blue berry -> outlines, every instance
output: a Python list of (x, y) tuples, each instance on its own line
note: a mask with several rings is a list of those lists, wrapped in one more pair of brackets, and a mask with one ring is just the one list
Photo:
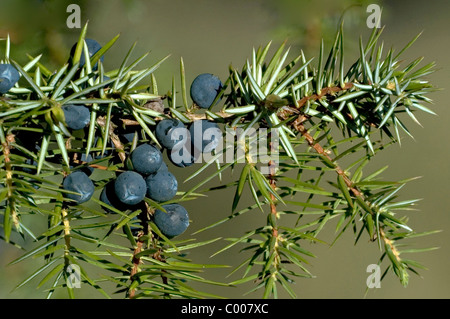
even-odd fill
[(203, 153), (212, 151), (217, 148), (222, 138), (222, 133), (220, 129), (216, 123), (211, 121), (205, 120), (198, 120), (190, 124), (189, 130), (192, 143), (195, 148), (199, 150)]
[[(135, 207), (127, 205), (121, 202), (118, 198), (115, 192), (115, 181), (111, 181), (105, 185), (100, 195), (100, 200), (104, 203), (109, 205), (121, 211), (124, 211), (128, 209), (132, 209)], [(106, 212), (110, 213), (112, 212), (111, 210), (104, 207), (103, 208)]]
[(129, 205), (136, 205), (144, 199), (146, 192), (146, 184), (144, 178), (139, 174), (135, 172), (131, 171), (127, 171), (120, 174), (117, 178), (114, 184), (115, 193), (118, 199), (123, 203)]
[[(100, 201), (101, 201), (106, 204), (115, 208), (120, 209), (114, 204), (115, 200), (117, 200), (117, 202), (121, 203), (117, 197), (115, 192), (114, 189), (114, 182), (110, 182), (104, 186), (101, 193), (100, 194)], [(109, 213), (112, 211), (105, 207), (102, 208)]]
[(169, 200), (173, 198), (176, 194), (178, 185), (177, 180), (171, 172), (167, 171), (162, 171), (155, 174), (150, 175), (146, 178), (147, 192), (147, 196), (152, 199), (158, 202), (164, 202)]
[(190, 90), (191, 97), (195, 104), (202, 108), (209, 108), (215, 100), (223, 85), (219, 78), (213, 75), (208, 73), (204, 73), (197, 76), (194, 80), (191, 85)]
[(66, 190), (78, 193), (79, 194), (73, 194), (69, 193), (65, 194), (66, 197), (73, 200), (78, 204), (84, 203), (89, 200), (92, 196), (94, 192), (95, 188), (93, 183), (85, 173), (80, 171), (76, 171), (66, 176), (63, 182), (63, 188)]
[(3, 94), (9, 91), (18, 81), (20, 77), (20, 75), (18, 71), (10, 64), (0, 64), (0, 93)]
[(168, 171), (168, 167), (167, 164), (163, 161), (161, 164), (160, 168), (154, 173), (152, 174), (156, 174), (160, 172)]
[(142, 174), (146, 175), (154, 173), (160, 168), (162, 161), (162, 155), (161, 151), (152, 145), (148, 144), (142, 144), (134, 149), (131, 154), (130, 158), (133, 166), (136, 171)]
[(170, 237), (174, 237), (180, 235), (186, 230), (189, 225), (189, 218), (188, 213), (184, 207), (178, 204), (168, 204), (161, 206), (167, 211), (156, 210), (154, 216), (154, 221), (157, 226), (162, 233), (166, 236)]
[(189, 139), (181, 144), (177, 144), (173, 149), (168, 152), (168, 157), (171, 163), (176, 166), (184, 168), (184, 167), (188, 167), (195, 163), (198, 158), (200, 151), (193, 148), (191, 144), (190, 139)]
[(161, 145), (170, 150), (174, 147), (177, 142), (181, 141), (182, 137), (181, 134), (187, 135), (185, 134), (187, 133), (180, 130), (186, 130), (184, 124), (180, 121), (176, 119), (164, 119), (159, 122), (156, 127), (156, 131), (155, 133), (158, 140)]
[(62, 107), (64, 113), (66, 125), (70, 128), (74, 130), (78, 130), (83, 128), (90, 123), (90, 112), (88, 108), (82, 105), (76, 104), (67, 104)]
[[(110, 182), (104, 186), (100, 195), (99, 199), (104, 203), (115, 208), (119, 208), (114, 205), (114, 199), (117, 199), (118, 202), (118, 200), (116, 196), (115, 197), (114, 182)], [(107, 208), (103, 207), (107, 212), (111, 212), (112, 211)]]
[[(92, 39), (86, 38), (85, 41), (87, 45), (88, 49), (89, 57), (92, 58), (92, 56), (102, 48), (102, 47), (97, 41)], [(79, 66), (82, 67), (84, 66), (86, 61), (85, 58), (84, 47), (83, 45), (83, 50), (81, 55), (80, 60)], [(77, 44), (76, 42), (72, 47), (71, 52), (71, 56), (73, 56), (74, 55)], [(96, 63), (93, 67), (92, 65), (92, 70), (96, 71), (98, 67), (98, 63)], [(104, 56), (101, 56), (100, 60), (103, 64), (104, 58)]]
[(147, 176), (158, 174), (156, 173), (162, 172), (166, 172), (168, 171), (168, 167), (166, 163), (163, 160), (160, 167), (156, 172), (155, 172), (151, 174), (150, 174)]

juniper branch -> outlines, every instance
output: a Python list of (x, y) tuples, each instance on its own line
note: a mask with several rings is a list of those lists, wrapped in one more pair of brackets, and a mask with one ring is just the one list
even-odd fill
[[(362, 208), (374, 218), (375, 218), (378, 213), (372, 209), (372, 204), (366, 199), (364, 195), (352, 181), (349, 177), (347, 173), (332, 159), (327, 151), (318, 143), (315, 140), (309, 133), (303, 124), (307, 119), (304, 115), (299, 115), (297, 119), (291, 125), (305, 138), (308, 143), (316, 152), (324, 157), (334, 164), (334, 169), (337, 174), (342, 177), (346, 185), (360, 203), (365, 203)], [(395, 257), (399, 263), (401, 262), (400, 255), (392, 240), (386, 237), (381, 224), (377, 227), (379, 227), (379, 233), (382, 239), (391, 249)]]
[[(283, 268), (284, 263), (295, 264), (307, 273), (303, 266), (304, 259), (290, 249), (311, 256), (297, 242), (304, 239), (313, 240), (328, 219), (337, 215), (347, 200), (355, 215), (359, 211), (365, 214), (364, 226), (368, 226), (370, 221), (376, 220), (377, 234), (369, 233), (371, 241), (377, 235), (403, 283), (407, 280), (407, 260), (402, 260), (396, 244), (398, 225), (388, 208), (379, 207), (369, 191), (337, 163), (338, 157), (333, 158), (321, 141), (324, 136), (332, 145), (333, 137), (325, 127), (334, 120), (345, 131), (353, 132), (367, 141), (367, 149), (373, 150), (368, 131), (374, 127), (385, 132), (394, 140), (389, 127), (406, 129), (397, 117), (397, 106), (403, 106), (410, 117), (415, 119), (409, 108), (413, 107), (431, 113), (420, 101), (430, 101), (424, 95), (431, 87), (420, 79), (432, 69), (433, 64), (410, 74), (415, 62), (402, 71), (397, 69), (399, 63), (390, 50), (385, 60), (381, 62), (382, 48), (375, 49), (379, 33), (374, 31), (365, 50), (360, 42), (361, 56), (345, 75), (343, 69), (343, 37), (341, 28), (325, 65), (322, 44), (318, 70), (313, 69), (302, 54), (285, 67), (288, 52), (283, 53), (284, 43), (268, 63), (263, 65), (269, 46), (254, 51), (253, 66), (248, 61), (242, 71), (230, 70), (230, 76), (225, 83), (232, 91), (221, 111), (213, 113), (212, 108), (202, 114), (194, 107), (187, 107), (184, 68), (182, 63), (182, 89), (185, 112), (177, 108), (175, 82), (167, 96), (157, 96), (158, 103), (167, 98), (170, 107), (159, 111), (146, 104), (157, 101), (156, 80), (152, 72), (164, 59), (150, 68), (140, 71), (131, 71), (142, 58), (126, 68), (133, 46), (119, 69), (111, 72), (110, 88), (104, 88), (102, 83), (94, 85), (91, 75), (104, 75), (100, 61), (100, 72), (92, 72), (92, 67), (84, 67), (81, 72), (68, 71), (66, 66), (54, 73), (45, 71), (44, 77), (27, 74), (33, 66), (44, 67), (36, 61), (27, 66), (27, 72), (16, 63), (27, 83), (27, 87), (15, 87), (8, 94), (8, 98), (0, 101), (2, 112), (2, 126), (15, 128), (19, 122), (25, 127), (43, 123), (40, 133), (45, 135), (42, 145), (47, 145), (39, 157), (38, 178), (61, 174), (54, 168), (49, 175), (39, 174), (44, 161), (48, 158), (47, 148), (52, 136), (57, 138), (59, 160), (63, 158), (62, 175), (67, 175), (70, 170), (67, 152), (74, 152), (71, 162), (105, 170), (106, 166), (86, 163), (77, 157), (78, 149), (72, 149), (71, 143), (81, 141), (64, 131), (64, 119), (61, 113), (61, 106), (73, 101), (91, 106), (93, 111), (87, 140), (87, 152), (91, 151), (97, 126), (103, 131), (103, 151), (109, 141), (115, 146), (114, 154), (120, 161), (113, 170), (121, 173), (130, 150), (129, 144), (122, 144), (116, 130), (120, 126), (141, 126), (144, 132), (143, 138), (158, 144), (151, 127), (164, 118), (179, 118), (185, 123), (205, 119), (216, 121), (232, 127), (281, 127), (281, 132), (290, 131), (282, 139), (282, 147), (292, 162), (286, 165), (293, 169), (300, 167), (295, 148), (300, 144), (309, 146), (318, 156), (311, 156), (309, 149), (305, 161), (320, 159), (327, 167), (318, 167), (321, 176), (313, 183), (299, 182), (331, 197), (334, 205), (309, 203), (314, 192), (310, 192), (307, 204), (318, 208), (320, 215), (316, 224), (286, 227), (280, 221), (279, 201), (293, 193), (289, 187), (281, 194), (273, 161), (269, 162), (269, 175), (261, 176), (250, 156), (246, 155), (247, 165), (238, 184), (243, 187), (248, 179), (256, 204), (263, 210), (259, 197), (264, 197), (263, 205), (268, 204), (267, 225), (250, 231), (234, 243), (248, 242), (255, 251), (244, 276), (248, 274), (253, 265), (264, 265), (254, 278), (258, 281), (257, 288), (265, 286), (264, 298), (272, 294), (276, 297), (276, 281), (285, 287), (291, 296), (296, 295), (286, 286), (290, 280), (284, 275), (300, 275)], [(165, 248), (166, 241), (175, 247), (169, 239), (162, 240), (149, 226), (153, 209), (146, 202), (140, 223), (145, 227), (137, 236), (126, 233), (132, 247), (125, 247), (127, 260), (112, 252), (113, 256), (124, 262), (127, 266), (111, 265), (112, 269), (123, 274), (119, 279), (113, 277), (130, 299), (154, 293), (168, 297), (173, 296), (204, 297), (209, 295), (186, 289), (187, 284), (176, 284), (185, 274), (181, 265), (186, 261)], [(71, 233), (71, 213), (81, 208), (90, 211), (89, 207), (64, 205), (63, 193), (56, 186), (48, 189), (57, 191), (56, 208), (47, 212), (50, 217), (49, 229), (55, 226), (55, 232), (42, 236), (55, 250), (57, 241), (64, 238), (64, 261), (66, 266), (74, 259), (69, 253), (75, 250), (70, 240), (79, 232)], [(31, 207), (31, 196), (23, 196), (14, 183), (15, 158), (9, 154), (15, 143), (13, 134), (4, 135), (1, 127), (2, 148), (5, 164), (8, 207), (4, 212), (5, 224), (11, 219), (18, 229), (20, 225), (16, 210), (20, 202)], [(319, 183), (329, 167), (337, 176), (342, 194), (320, 189)], [(96, 266), (107, 261), (95, 259), (97, 255), (79, 250), (77, 257)], [(136, 83), (151, 73), (153, 93), (135, 88)], [(44, 204), (53, 204), (41, 189), (36, 197), (45, 199)], [(191, 264), (188, 271), (202, 271), (205, 266)], [(312, 233), (303, 232), (304, 227), (318, 225)], [(339, 59), (341, 63), (337, 81), (333, 79)], [(141, 270), (150, 267), (150, 280)], [(241, 188), (233, 203), (233, 210), (242, 192)], [(143, 265), (146, 260), (156, 264), (154, 272), (151, 265)], [(114, 211), (126, 219), (128, 212)], [(107, 116), (99, 105), (108, 105)], [(98, 242), (83, 234), (80, 239)], [(78, 45), (80, 49), (85, 35), (85, 28)], [(94, 223), (85, 227), (95, 229), (100, 225)], [(34, 149), (25, 151), (35, 158)], [(52, 256), (54, 251), (50, 248), (45, 256)], [(130, 221), (122, 219), (114, 222), (123, 224)], [(342, 103), (338, 110), (333, 107), (337, 102)], [(195, 188), (186, 193), (194, 197)], [(141, 256), (147, 248), (150, 252), (148, 256)], [(260, 193), (255, 190), (253, 181), (257, 183)], [(186, 249), (202, 245), (188, 244)], [(94, 283), (84, 274), (86, 280), (95, 287)], [(226, 164), (216, 174), (231, 166)], [(49, 87), (41, 87), (42, 79)], [(243, 213), (239, 211), (226, 220)], [(217, 174), (203, 180), (208, 182)], [(107, 181), (98, 181), (97, 187)]]

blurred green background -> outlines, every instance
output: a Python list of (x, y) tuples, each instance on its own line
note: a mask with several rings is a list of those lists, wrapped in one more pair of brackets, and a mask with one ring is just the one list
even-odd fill
[[(138, 40), (135, 58), (147, 51), (152, 52), (145, 62), (149, 65), (171, 53), (171, 57), (156, 72), (161, 93), (168, 90), (173, 75), (179, 75), (179, 57), (183, 57), (186, 68), (188, 85), (199, 73), (213, 73), (224, 79), (230, 63), (240, 68), (251, 53), (252, 49), (273, 40), (275, 46), (286, 39), (295, 55), (303, 48), (308, 57), (315, 56), (322, 36), (329, 45), (344, 10), (347, 62), (357, 57), (358, 50), (356, 46), (359, 36), (367, 37), (370, 31), (366, 26), (367, 4), (376, 3), (383, 7), (382, 24), (386, 27), (382, 37), (386, 47), (401, 48), (420, 31), (424, 33), (404, 57), (407, 61), (420, 56), (426, 57), (421, 65), (436, 60), (439, 71), (429, 76), (430, 81), (439, 88), (446, 89), (450, 64), (447, 51), (450, 47), (448, 14), (450, 2), (432, 0), (428, 1), (284, 0), (219, 1), (205, 0), (150, 0), (87, 0), (75, 2), (81, 6), (81, 25), (89, 20), (88, 37), (97, 39), (102, 45), (120, 32), (121, 37), (105, 59), (105, 70), (117, 68), (131, 45)], [(421, 272), (422, 278), (411, 276), (409, 287), (403, 288), (395, 277), (389, 274), (378, 289), (370, 290), (366, 298), (450, 298), (449, 228), (450, 224), (449, 168), (450, 144), (448, 125), (450, 112), (447, 108), (446, 90), (441, 90), (429, 96), (435, 101), (433, 109), (439, 116), (420, 114), (420, 120), (424, 127), (409, 124), (415, 140), (405, 137), (401, 146), (396, 145), (379, 154), (372, 165), (374, 169), (389, 164), (389, 169), (383, 173), (384, 179), (391, 180), (423, 176), (402, 189), (401, 199), (424, 198), (419, 203), (417, 212), (410, 212), (410, 225), (418, 231), (441, 229), (442, 233), (415, 240), (418, 247), (440, 246), (439, 250), (414, 256), (430, 269)], [(66, 62), (72, 45), (79, 37), (79, 29), (68, 29), (66, 7), (74, 1), (48, 0), (2, 0), (0, 14), (0, 39), (10, 34), (12, 45), (11, 56), (21, 62), (27, 61), (26, 52), (34, 56), (44, 52), (43, 61), (54, 68)], [(366, 286), (366, 266), (378, 262), (379, 254), (375, 244), (361, 241), (354, 247), (352, 233), (348, 231), (332, 249), (319, 244), (309, 248), (317, 255), (308, 268), (317, 278), (298, 280), (294, 287), (299, 298), (363, 298)], [(17, 284), (36, 269), (36, 261), (30, 261), (7, 267), (8, 262), (22, 255), (22, 251), (0, 241), (0, 298), (42, 298), (46, 295), (35, 288), (37, 281), (17, 290), (12, 291)], [(193, 222), (188, 232), (192, 232), (228, 215), (234, 188), (185, 204)], [(223, 227), (202, 233), (198, 238), (205, 239), (220, 236), (239, 236), (251, 226), (265, 222), (265, 217), (258, 210)], [(245, 256), (237, 254), (238, 249), (210, 258), (211, 254), (226, 243), (219, 242), (200, 250), (192, 251), (190, 257), (196, 262), (237, 265)], [(250, 286), (234, 288), (218, 288), (208, 291), (232, 298), (239, 298)], [(205, 276), (220, 281), (226, 281), (227, 270), (215, 270)], [(91, 288), (81, 289), (77, 296), (91, 298), (103, 297)], [(334, 238), (334, 228), (330, 226), (321, 233), (321, 240), (329, 241)], [(192, 171), (174, 170), (180, 181)], [(258, 293), (245, 296), (255, 298), (261, 297)], [(65, 292), (55, 297), (65, 298)]]

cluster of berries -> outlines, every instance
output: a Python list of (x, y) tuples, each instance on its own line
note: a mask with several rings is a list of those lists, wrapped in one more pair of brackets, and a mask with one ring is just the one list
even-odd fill
[[(100, 195), (100, 200), (104, 203), (118, 210), (124, 211), (129, 209), (133, 210), (138, 208), (146, 196), (147, 197), (157, 202), (165, 202), (171, 200), (176, 194), (178, 187), (178, 183), (175, 177), (168, 169), (167, 165), (164, 163), (162, 154), (160, 150), (154, 146), (149, 144), (141, 144), (132, 151), (129, 157), (133, 170), (121, 172), (116, 178), (105, 185)], [(189, 225), (189, 217), (185, 208), (178, 204), (169, 204), (161, 206), (167, 211), (165, 212), (156, 209), (154, 216), (154, 220), (159, 229), (167, 236), (171, 237), (179, 235), (185, 231)], [(76, 204), (80, 204), (89, 200), (92, 196), (95, 189), (94, 184), (89, 177), (90, 169), (86, 170), (76, 170), (64, 178), (63, 184), (63, 188), (71, 193), (66, 193), (66, 197), (70, 199)], [(110, 209), (104, 208), (108, 212), (112, 212)]]
[(222, 132), (216, 123), (208, 120), (198, 120), (193, 122), (187, 127), (180, 121), (176, 119), (164, 119), (159, 122), (156, 127), (156, 136), (161, 145), (167, 149), (169, 158), (172, 163), (179, 167), (187, 167), (198, 161), (200, 154), (205, 153), (209, 153), (216, 149), (222, 139)]
[[(129, 169), (118, 174), (116, 178), (105, 185), (100, 195), (100, 200), (107, 205), (121, 211), (137, 209), (144, 201), (146, 197), (156, 202), (167, 202), (174, 198), (178, 189), (178, 183), (176, 178), (169, 170), (163, 159), (162, 152), (153, 145), (145, 143), (136, 147), (129, 155)], [(155, 134), (161, 146), (167, 150), (169, 160), (178, 167), (186, 167), (192, 165), (198, 158), (201, 153), (210, 152), (216, 149), (222, 137), (222, 132), (216, 123), (206, 120), (200, 120), (194, 121), (188, 126), (176, 119), (162, 119), (156, 126)], [(62, 186), (65, 191), (65, 197), (73, 204), (81, 204), (90, 200), (94, 193), (95, 189), (94, 183), (89, 176), (95, 171), (93, 167), (85, 165), (76, 169), (65, 177)], [(153, 220), (164, 235), (171, 237), (179, 235), (185, 231), (189, 225), (189, 217), (185, 208), (178, 204), (167, 204), (162, 206), (166, 212), (157, 209), (153, 215)], [(222, 88), (222, 84), (219, 78), (206, 72), (196, 77), (191, 85), (190, 91), (191, 97), (195, 104), (201, 108), (208, 108), (212, 106)], [(80, 104), (67, 104), (62, 106), (66, 126), (73, 130), (80, 130), (89, 125), (91, 118), (91, 113), (88, 107)], [(10, 64), (0, 64), (0, 94), (7, 93), (18, 81), (20, 76), (16, 69)], [(101, 49), (100, 43), (92, 39), (85, 39), (89, 53), (90, 58)], [(89, 164), (94, 158), (90, 155), (82, 154), (80, 158), (81, 162)], [(130, 142), (134, 139), (135, 131), (131, 137), (124, 133), (123, 137)], [(80, 58), (80, 68), (85, 64), (84, 50)], [(72, 48), (71, 55), (75, 52), (76, 44)], [(105, 212), (113, 211), (105, 207)], [(97, 70), (97, 63), (92, 69)], [(103, 55), (99, 60), (103, 62)]]

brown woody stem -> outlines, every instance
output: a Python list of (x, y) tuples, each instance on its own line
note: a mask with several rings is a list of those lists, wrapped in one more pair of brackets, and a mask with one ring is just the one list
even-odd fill
[[(19, 228), (19, 221), (16, 210), (15, 206), (15, 202), (12, 191), (14, 186), (14, 183), (12, 179), (13, 175), (13, 171), (11, 163), (10, 154), (11, 148), (12, 148), (11, 144), (15, 142), (15, 134), (8, 134), (6, 137), (6, 141), (2, 145), (4, 157), (6, 176), (6, 186), (8, 190), (7, 192), (8, 204), (10, 208), (10, 212), (12, 221), (16, 228)], [(5, 236), (7, 241), (9, 241), (9, 236)]]
[[(139, 257), (136, 256), (142, 251), (143, 244), (144, 243), (138, 239), (136, 248), (134, 249), (132, 261), (133, 265), (130, 273), (130, 277), (133, 281), (134, 279), (133, 277), (138, 273), (139, 269), (139, 265), (141, 262)], [(129, 298), (131, 299), (135, 297), (135, 293), (136, 291), (135, 289), (131, 289), (129, 292)]]
[[(275, 246), (274, 248), (276, 252), (277, 257), (274, 259), (273, 264), (276, 270), (277, 269), (280, 261), (280, 258), (278, 248), (279, 234), (277, 225), (272, 225), (272, 237), (275, 238)], [(269, 173), (268, 180), (269, 178), (269, 183), (273, 191), (276, 192), (276, 167), (274, 161), (270, 160), (268, 164), (269, 166)], [(270, 194), (271, 199), (270, 208), (270, 213), (274, 222), (278, 219), (278, 216), (276, 204), (276, 199), (273, 193)], [(269, 147), (270, 151), (273, 146), (271, 141)], [(271, 135), (269, 135), (269, 140), (271, 140)]]
[(71, 229), (69, 220), (67, 215), (67, 208), (65, 207), (63, 207), (61, 211), (63, 225), (64, 227), (64, 235), (65, 245), (64, 252), (64, 256), (66, 260), (66, 263), (68, 263), (67, 255), (68, 256), (69, 255), (69, 251), (71, 246), (70, 235), (70, 231)]
[(339, 92), (342, 91), (348, 90), (352, 88), (353, 88), (353, 83), (347, 82), (349, 83), (345, 83), (343, 87), (326, 87), (321, 90), (320, 94), (315, 94), (308, 96), (304, 97), (298, 101), (297, 102), (297, 107), (300, 108), (304, 106), (308, 101), (314, 101), (318, 100), (327, 95), (334, 95)]
[[(305, 138), (309, 145), (311, 147), (319, 154), (323, 156), (335, 164), (335, 168), (336, 173), (342, 177), (345, 183), (348, 188), (353, 194), (356, 197), (361, 201), (366, 202), (365, 196), (354, 184), (343, 169), (338, 166), (332, 159), (329, 155), (327, 151), (325, 151), (321, 145), (315, 141), (303, 124), (307, 119), (304, 115), (300, 115), (291, 125)], [(381, 238), (391, 249), (394, 255), (398, 261), (401, 261), (400, 254), (394, 244), (392, 240), (388, 239), (385, 234), (381, 225), (379, 227), (379, 233)], [(368, 212), (375, 217), (375, 213), (371, 211)]]
[[(130, 278), (132, 282), (135, 279), (133, 278), (139, 271), (139, 266), (142, 262), (140, 257), (136, 257), (143, 249), (144, 244), (143, 235), (149, 235), (147, 224), (148, 221), (154, 213), (154, 209), (145, 202), (145, 210), (146, 214), (142, 214), (146, 216), (142, 221), (145, 226), (142, 232), (141, 230), (138, 235), (136, 248), (134, 250), (132, 260), (133, 265), (130, 272)], [(162, 249), (158, 249), (158, 251), (153, 254), (152, 258), (162, 262), (166, 262), (165, 261), (162, 255)], [(168, 277), (164, 276), (165, 270), (162, 270), (161, 276), (163, 284), (167, 285), (168, 281)], [(130, 299), (134, 298), (136, 294), (136, 289), (130, 289), (128, 295)], [(152, 231), (151, 234), (153, 245), (156, 249), (155, 237)]]
[[(307, 119), (304, 115), (300, 115), (293, 123), (292, 125), (306, 140), (311, 147), (319, 154), (323, 156), (329, 160), (329, 161), (333, 162), (333, 159), (329, 155), (327, 151), (325, 151), (321, 145), (315, 142), (314, 138), (309, 134), (303, 123)], [(335, 169), (336, 173), (341, 176), (349, 189), (356, 197), (363, 196), (361, 192), (354, 184), (347, 175), (343, 169), (336, 164)]]

